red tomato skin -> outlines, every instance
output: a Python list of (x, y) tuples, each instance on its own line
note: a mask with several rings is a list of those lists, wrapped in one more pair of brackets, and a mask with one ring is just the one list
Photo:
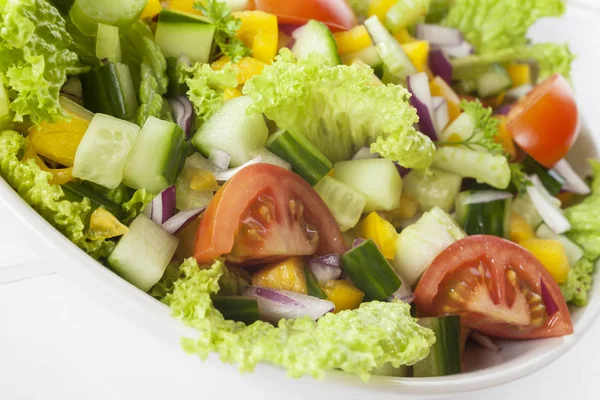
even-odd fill
[[(283, 168), (274, 165), (261, 163), (249, 166), (240, 171), (221, 188), (209, 204), (203, 216), (197, 231), (194, 256), (200, 264), (210, 263), (216, 258), (230, 253), (234, 248), (236, 237), (241, 218), (251, 202), (268, 189), (273, 190), (280, 199), (290, 195), (303, 201), (305, 215), (314, 223), (320, 239), (316, 254), (322, 255), (335, 253), (340, 254), (344, 253), (347, 248), (340, 229), (331, 213), (323, 201), (310, 185), (296, 174)], [(289, 256), (306, 254), (289, 254), (281, 257), (264, 259), (269, 262)], [(283, 215), (283, 209), (287, 205), (277, 204), (278, 209)], [(268, 249), (259, 249), (268, 254)], [(281, 236), (285, 239), (283, 231)]]
[(525, 281), (534, 292), (541, 293), (542, 278), (559, 309), (544, 325), (530, 330), (518, 331), (503, 324), (494, 324), (470, 326), (487, 335), (512, 339), (531, 339), (547, 337), (555, 337), (573, 334), (573, 328), (568, 307), (557, 284), (549, 273), (543, 266), (532, 254), (522, 247), (512, 242), (498, 237), (486, 235), (475, 235), (459, 240), (447, 248), (437, 256), (421, 278), (414, 293), (416, 304), (420, 313), (429, 316), (437, 316), (445, 314), (436, 309), (436, 299), (439, 287), (446, 275), (451, 274), (466, 265), (472, 265), (478, 261), (487, 262), (497, 267), (491, 269), (493, 285), (489, 295), (496, 305), (502, 303), (506, 287), (503, 277), (503, 265), (511, 265), (521, 280)]
[(507, 128), (516, 143), (533, 158), (548, 169), (565, 157), (575, 140), (579, 129), (579, 118), (577, 106), (572, 89), (568, 81), (560, 75), (555, 74), (538, 85), (526, 97), (513, 107), (508, 116)]
[(303, 25), (307, 22), (312, 19), (320, 21), (324, 23), (333, 31), (338, 31), (349, 30), (357, 25), (357, 19), (352, 9), (345, 0), (250, 0), (248, 10), (258, 10), (277, 15), (279, 23), (284, 24)]

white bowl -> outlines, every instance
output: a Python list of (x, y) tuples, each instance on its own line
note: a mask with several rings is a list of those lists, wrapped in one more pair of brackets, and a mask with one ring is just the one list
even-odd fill
[[(291, 392), (319, 395), (325, 390), (337, 398), (349, 399), (354, 398), (416, 398), (463, 393), (487, 388), (516, 380), (543, 368), (567, 352), (588, 330), (600, 312), (600, 286), (598, 282), (593, 286), (590, 303), (586, 308), (573, 310), (572, 316), (575, 333), (569, 337), (532, 341), (502, 342), (503, 349), (498, 355), (476, 348), (468, 349), (466, 363), (468, 371), (455, 376), (435, 378), (402, 378), (374, 377), (366, 384), (353, 376), (331, 372), (323, 382), (305, 378), (294, 380), (287, 379), (283, 370), (267, 365), (260, 365), (251, 378), (280, 386)], [(173, 344), (173, 351), (179, 351), (179, 338), (189, 332), (180, 322), (170, 317), (168, 308), (123, 280), (85, 254), (57, 231), (32, 209), (0, 177), (0, 204), (14, 212), (21, 220), (20, 228), (27, 234), (38, 256), (50, 263), (62, 276), (91, 297), (135, 324)], [(572, 164), (581, 172), (588, 170), (584, 159), (596, 156), (600, 141), (600, 114), (594, 109), (599, 102), (600, 76), (596, 73), (600, 68), (600, 55), (593, 52), (600, 46), (600, 15), (582, 7), (571, 6), (567, 16), (559, 21), (544, 21), (535, 27), (531, 36), (536, 41), (570, 42), (573, 52), (581, 56), (574, 64), (573, 79), (586, 129), (582, 132), (570, 157)], [(225, 369), (233, 381), (238, 376), (235, 367), (222, 364), (214, 354), (207, 361), (213, 369)], [(596, 271), (596, 280), (600, 280), (600, 271)]]

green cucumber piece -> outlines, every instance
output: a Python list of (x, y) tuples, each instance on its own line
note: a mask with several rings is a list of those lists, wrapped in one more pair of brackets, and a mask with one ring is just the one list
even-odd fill
[(516, 198), (512, 203), (512, 212), (513, 212), (523, 217), (528, 224), (535, 229), (543, 222), (543, 220), (533, 203), (527, 194), (516, 196)]
[(199, 153), (195, 153), (185, 160), (184, 166), (175, 184), (176, 188), (176, 207), (180, 210), (185, 210), (206, 207), (215, 194), (212, 190), (201, 191), (195, 190), (191, 188), (191, 182), (193, 178), (198, 171), (205, 171), (214, 172), (214, 165)]
[(61, 95), (59, 98), (59, 102), (62, 108), (71, 114), (83, 119), (90, 121), (94, 118), (94, 113), (91, 112), (77, 103), (70, 99), (66, 97)]
[(243, 96), (228, 101), (203, 124), (192, 139), (192, 144), (206, 157), (210, 156), (211, 151), (218, 149), (225, 151), (231, 156), (230, 167), (238, 167), (250, 160), (253, 153), (263, 147), (267, 139), (268, 129), (262, 114), (247, 115), (246, 110), (252, 103), (251, 97)]
[(436, 206), (446, 212), (450, 212), (454, 206), (455, 199), (460, 191), (463, 178), (455, 173), (449, 172), (434, 168), (430, 168), (429, 171), (417, 170), (413, 170), (406, 175), (403, 179), (403, 193), (407, 194), (414, 198), (419, 204), (421, 211), (428, 211)]
[(385, 25), (394, 34), (401, 30), (414, 25), (422, 21), (428, 13), (430, 0), (401, 0), (392, 6), (388, 11), (385, 17)]
[(84, 104), (86, 108), (93, 112), (106, 114), (120, 119), (131, 120), (135, 115), (138, 106), (136, 93), (128, 65), (117, 63), (109, 63), (96, 68), (81, 76), (83, 90)]
[(341, 64), (341, 60), (338, 53), (337, 45), (332, 33), (326, 25), (321, 22), (311, 19), (308, 23), (295, 32), (296, 40), (291, 50), (299, 60), (306, 59), (310, 53), (315, 52), (324, 56), (329, 63), (333, 66)]
[(266, 143), (267, 149), (291, 164), (294, 171), (314, 187), (322, 178), (330, 172), (333, 167), (332, 163), (321, 153), (319, 149), (310, 142), (305, 136), (291, 133), (293, 132), (284, 130), (276, 133), (271, 136)]
[(440, 134), (439, 141), (446, 142), (450, 141), (450, 137), (452, 136), (456, 137), (459, 141), (463, 141), (468, 139), (472, 136), (475, 131), (476, 127), (476, 123), (475, 118), (471, 115), (467, 113), (462, 113)]
[(326, 299), (327, 295), (321, 286), (313, 273), (309, 267), (305, 266), (304, 270), (307, 289), (308, 295), (322, 299)]
[(547, 169), (536, 161), (530, 156), (526, 156), (523, 162), (523, 164), (528, 175), (537, 175), (544, 186), (552, 196), (556, 196), (562, 189), (565, 183), (565, 179), (555, 171), (551, 169)]
[(495, 96), (512, 86), (512, 80), (506, 69), (499, 65), (495, 64), (490, 67), (490, 69), (476, 78), (477, 84), (477, 92), (481, 98), (485, 98)]
[(506, 238), (510, 238), (510, 226), (512, 198), (481, 203), (473, 203), (475, 196), (480, 196), (487, 193), (493, 194), (495, 191), (467, 191), (459, 194), (456, 199), (456, 221), (461, 226), (468, 235), (486, 234)]
[(378, 68), (382, 68), (383, 63), (381, 59), (378, 54), (377, 49), (374, 45), (372, 45), (364, 49), (352, 52), (346, 53), (341, 55), (342, 61), (346, 64), (350, 64), (353, 60), (358, 59), (362, 60), (365, 63), (370, 66), (375, 70)]
[(78, 202), (85, 198), (90, 200), (92, 207), (92, 211), (100, 207), (103, 207), (118, 219), (121, 219), (123, 210), (121, 205), (111, 200), (102, 193), (94, 189), (84, 182), (71, 181), (63, 185), (62, 186), (66, 198), (70, 201), (76, 201)]
[(167, 65), (167, 74), (169, 81), (167, 92), (169, 97), (185, 96), (189, 90), (188, 84), (184, 83), (180, 83), (178, 73), (177, 74), (178, 65), (182, 63), (178, 58), (174, 57), (166, 57)]
[(13, 112), (10, 106), (10, 102), (8, 94), (4, 86), (0, 82), (0, 127), (8, 126), (12, 123), (13, 117)]
[(191, 61), (205, 63), (209, 62), (215, 31), (215, 26), (207, 19), (198, 15), (166, 9), (161, 11), (158, 21), (155, 36), (155, 41), (161, 48), (163, 54), (167, 57), (173, 57), (178, 58), (183, 54), (189, 57)]
[(553, 232), (547, 225), (542, 223), (536, 231), (536, 236), (541, 239), (547, 239), (559, 241), (564, 246), (570, 265), (573, 266), (584, 256), (584, 252), (582, 248), (576, 244), (564, 235), (559, 235)]
[(386, 299), (392, 294), (399, 289), (402, 283), (373, 240), (370, 239), (363, 242), (343, 255), (341, 260), (344, 270), (356, 286), (365, 293), (367, 301), (377, 300), (382, 301)]
[(368, 213), (374, 211), (389, 211), (399, 207), (403, 184), (402, 179), (395, 165), (392, 161), (385, 159), (364, 159), (338, 162), (334, 165), (335, 175), (336, 179), (367, 195), (367, 203), (363, 213)]
[(122, 56), (120, 39), (118, 27), (99, 23), (98, 25), (96, 41), (96, 55), (99, 60), (107, 60), (113, 63), (117, 63), (121, 62)]
[(371, 372), (372, 375), (382, 376), (401, 377), (409, 377), (410, 368), (405, 365), (401, 365), (397, 368), (393, 367), (392, 363), (386, 363), (382, 367)]
[(437, 149), (432, 166), (436, 167), (443, 170), (455, 173), (463, 177), (475, 178), (479, 181), (486, 183), (498, 189), (506, 189), (510, 183), (511, 173), (507, 158), (502, 155), (493, 155), (489, 153), (472, 150), (462, 146), (445, 146)]
[(146, 292), (150, 290), (162, 277), (178, 246), (179, 240), (141, 213), (131, 224), (128, 231), (119, 241), (107, 260), (110, 267), (118, 274), (133, 285)]
[(135, 189), (145, 189), (152, 193), (158, 193), (174, 183), (182, 168), (186, 159), (187, 149), (185, 134), (177, 124), (152, 117), (149, 117), (144, 125), (127, 161), (124, 173), (124, 184)]
[(222, 314), (225, 319), (242, 322), (248, 325), (260, 320), (257, 300), (254, 298), (243, 296), (216, 296), (212, 298), (212, 302), (215, 308)]
[(432, 330), (435, 334), (436, 340), (427, 357), (413, 366), (413, 375), (416, 377), (429, 377), (444, 376), (461, 373), (461, 322), (459, 316), (441, 316), (443, 317), (419, 318), (419, 324)]
[(135, 124), (103, 114), (96, 114), (92, 120), (76, 152), (72, 174), (75, 177), (93, 182), (109, 189), (115, 189), (122, 183), (126, 162), (141, 129)]
[(75, 0), (69, 12), (69, 15), (74, 25), (86, 36), (94, 36), (97, 32), (97, 24), (101, 23), (116, 26), (124, 30), (129, 29), (134, 22), (138, 20), (147, 3), (147, 0), (129, 0), (125, 1), (117, 0)]
[(342, 232), (350, 230), (358, 223), (367, 203), (367, 196), (363, 193), (329, 176), (325, 176), (314, 187), (315, 190), (323, 200), (333, 215)]

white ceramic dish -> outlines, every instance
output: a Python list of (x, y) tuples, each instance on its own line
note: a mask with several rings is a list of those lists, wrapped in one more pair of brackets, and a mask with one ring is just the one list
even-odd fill
[[(487, 388), (516, 380), (543, 368), (564, 354), (585, 334), (600, 312), (600, 284), (595, 284), (592, 290), (590, 303), (586, 308), (574, 311), (572, 315), (576, 334), (564, 338), (530, 341), (502, 343), (503, 349), (498, 355), (472, 348), (467, 354), (467, 372), (456, 376), (424, 379), (375, 377), (368, 383), (363, 383), (354, 377), (340, 373), (331, 373), (326, 380), (317, 382), (310, 378), (289, 381), (282, 370), (266, 365), (259, 367), (252, 377), (267, 384), (281, 386), (291, 391), (309, 394), (323, 393), (324, 388), (336, 398), (363, 398), (368, 394), (369, 398), (402, 398), (431, 397), (449, 394), (455, 394)], [(0, 204), (14, 212), (23, 222), (17, 229), (23, 229), (30, 238), (35, 251), (64, 277), (92, 298), (153, 334), (173, 344), (173, 351), (179, 351), (179, 338), (189, 331), (177, 321), (171, 318), (166, 307), (135, 288), (89, 257), (64, 237), (33, 210), (0, 177)], [(600, 117), (595, 108), (600, 102), (599, 90), (600, 84), (600, 54), (594, 53), (600, 43), (600, 15), (587, 8), (571, 6), (567, 16), (559, 21), (545, 21), (537, 25), (531, 34), (535, 41), (569, 42), (574, 52), (580, 56), (574, 65), (574, 83), (586, 129), (581, 135), (570, 157), (572, 164), (582, 172), (586, 169), (585, 159), (596, 155), (600, 145)], [(214, 354), (207, 362), (214, 368), (227, 369), (233, 383), (238, 373), (234, 367), (222, 364)], [(600, 271), (596, 271), (597, 281), (600, 281)]]

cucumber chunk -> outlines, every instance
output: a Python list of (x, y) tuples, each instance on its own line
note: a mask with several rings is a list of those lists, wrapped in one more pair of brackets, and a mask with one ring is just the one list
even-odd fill
[(336, 163), (334, 167), (336, 179), (367, 195), (367, 203), (364, 210), (364, 214), (374, 211), (389, 211), (399, 207), (403, 184), (402, 179), (396, 167), (392, 161), (385, 159), (365, 159), (361, 160), (344, 161)]
[(152, 193), (158, 193), (174, 183), (184, 164), (187, 153), (187, 145), (184, 132), (177, 124), (150, 117), (144, 125), (127, 161), (124, 173), (124, 185), (137, 189), (145, 189)]
[(418, 221), (404, 229), (398, 236), (396, 242), (396, 254), (391, 264), (407, 285), (413, 286), (432, 261), (447, 247), (456, 241), (465, 237), (465, 233), (449, 215), (439, 208), (433, 208), (428, 212), (424, 213)]
[(240, 296), (216, 296), (212, 298), (212, 302), (215, 308), (222, 314), (225, 319), (242, 322), (248, 325), (252, 324), (260, 319), (259, 314), (258, 302), (255, 298)]
[(141, 214), (131, 224), (127, 233), (120, 239), (115, 248), (108, 258), (108, 264), (118, 274), (133, 285), (146, 292), (161, 279), (180, 241), (174, 236), (170, 234), (159, 225)]
[(456, 140), (453, 141), (461, 141), (466, 140), (472, 136), (475, 131), (476, 126), (476, 122), (473, 116), (467, 113), (462, 113), (449, 125), (444, 129), (440, 135), (439, 140), (445, 142), (450, 141), (453, 136)]
[(96, 55), (99, 60), (107, 60), (113, 63), (117, 63), (121, 62), (122, 56), (120, 39), (119, 34), (119, 28), (114, 26), (99, 23), (98, 26), (96, 42)]
[(122, 183), (126, 162), (141, 129), (135, 124), (103, 114), (96, 114), (85, 133), (76, 153), (72, 173), (74, 177), (90, 181), (110, 189), (115, 189)]
[(537, 209), (527, 194), (516, 196), (516, 198), (512, 203), (512, 212), (518, 214), (525, 219), (525, 220), (531, 227), (536, 228), (543, 222), (542, 218), (538, 212)]
[(138, 106), (137, 97), (129, 67), (127, 65), (118, 63), (109, 63), (96, 68), (81, 76), (84, 104), (86, 108), (93, 112), (107, 114), (120, 119), (131, 120), (135, 115)]
[(268, 134), (268, 129), (262, 114), (247, 115), (246, 110), (252, 102), (251, 97), (243, 96), (228, 101), (203, 124), (192, 139), (192, 143), (204, 156), (208, 157), (213, 149), (218, 149), (227, 152), (231, 157), (230, 167), (238, 167), (250, 160), (253, 153), (261, 148), (265, 144)]
[(420, 210), (424, 212), (436, 207), (438, 207), (446, 212), (450, 212), (454, 206), (455, 199), (460, 191), (462, 182), (462, 177), (453, 173), (434, 168), (430, 168), (428, 172), (420, 170), (413, 170), (403, 178), (403, 193), (407, 194), (414, 198), (419, 204)]
[(125, 1), (117, 0), (75, 0), (69, 12), (69, 15), (74, 25), (86, 36), (94, 36), (97, 32), (97, 24), (101, 23), (116, 26), (124, 30), (128, 30), (131, 26), (140, 16), (147, 3), (147, 0), (129, 0)]
[(331, 32), (327, 26), (321, 22), (314, 20), (310, 20), (309, 22), (294, 33), (296, 40), (291, 50), (296, 56), (300, 60), (307, 58), (309, 54), (315, 52), (324, 56), (332, 66), (341, 64), (341, 60), (338, 53), (336, 42)]
[(565, 183), (565, 179), (555, 171), (551, 169), (547, 169), (536, 161), (530, 156), (526, 156), (523, 162), (524, 167), (527, 174), (532, 175), (537, 175), (544, 186), (547, 190), (552, 196), (556, 196), (560, 192), (563, 187)]
[(419, 324), (430, 329), (435, 333), (436, 341), (432, 347), (428, 356), (423, 360), (417, 363), (413, 367), (413, 375), (416, 377), (432, 377), (456, 374), (461, 372), (461, 324), (459, 316), (441, 316), (443, 317), (419, 318)]
[(353, 60), (358, 59), (362, 60), (366, 64), (373, 68), (375, 70), (382, 68), (383, 63), (381, 59), (378, 54), (377, 49), (374, 45), (372, 45), (364, 49), (352, 52), (346, 53), (341, 55), (342, 61), (346, 64), (350, 64)]
[(512, 86), (512, 80), (506, 69), (494, 63), (489, 70), (477, 77), (477, 91), (480, 97), (483, 98), (495, 96)]
[(206, 18), (193, 14), (171, 10), (162, 10), (159, 16), (155, 36), (155, 41), (160, 47), (163, 54), (167, 57), (173, 57), (178, 58), (183, 54), (189, 57), (191, 61), (205, 63), (209, 62), (214, 39), (215, 27)]
[(377, 300), (381, 301), (386, 299), (393, 293), (399, 289), (401, 285), (401, 281), (376, 245), (373, 240), (369, 239), (344, 254), (341, 259), (344, 270), (356, 286), (365, 293), (366, 301)]
[[(467, 191), (459, 194), (456, 199), (456, 220), (468, 235), (486, 234), (506, 238), (510, 238), (510, 226), (512, 198), (481, 203), (472, 203), (473, 196), (480, 195), (485, 192), (479, 191)], [(489, 192), (493, 194), (494, 190)]]
[(367, 196), (363, 193), (329, 176), (325, 176), (322, 180), (317, 183), (314, 188), (315, 190), (323, 200), (333, 215), (342, 232), (347, 231), (355, 226), (359, 221), (367, 202)]
[(213, 172), (215, 167), (212, 163), (198, 153), (195, 153), (186, 159), (183, 169), (178, 178), (175, 184), (176, 188), (176, 207), (180, 210), (185, 210), (206, 207), (214, 195), (213, 190), (196, 190), (192, 189), (192, 179), (200, 172)]
[(304, 270), (307, 289), (308, 295), (322, 299), (327, 299), (327, 294), (322, 288), (314, 274), (309, 267), (305, 266)]
[(59, 102), (62, 108), (71, 114), (85, 120), (91, 121), (95, 114), (91, 112), (72, 100), (68, 98), (61, 95), (59, 98)]
[(326, 175), (330, 172), (333, 167), (332, 163), (321, 153), (319, 149), (315, 146), (303, 135), (294, 134), (289, 131), (279, 131), (270, 137), (266, 144), (267, 148), (276, 155), (290, 163), (294, 171), (309, 183), (314, 186)]

